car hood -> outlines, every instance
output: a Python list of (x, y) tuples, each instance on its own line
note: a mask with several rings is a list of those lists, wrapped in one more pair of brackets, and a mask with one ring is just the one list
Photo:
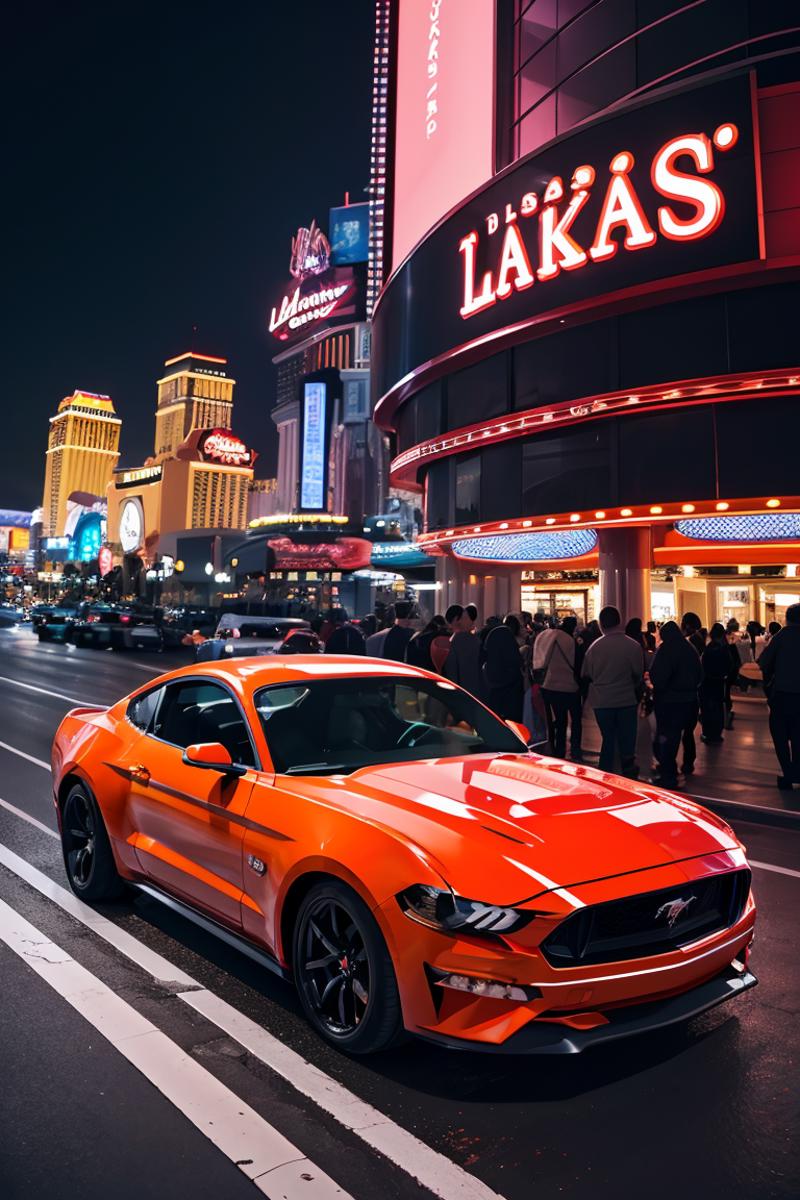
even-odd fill
[(403, 835), (429, 855), (452, 888), (463, 896), (507, 904), (519, 903), (540, 894), (738, 848), (725, 823), (693, 803), (663, 792), (592, 769), (532, 755), (478, 755), (462, 758), (364, 768), (339, 781), (338, 803)]

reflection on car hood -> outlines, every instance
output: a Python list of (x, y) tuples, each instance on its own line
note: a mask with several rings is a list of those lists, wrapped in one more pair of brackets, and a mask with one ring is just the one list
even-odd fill
[(559, 760), (523, 755), (476, 755), (463, 758), (405, 763), (364, 768), (324, 791), (339, 805), (397, 831), (435, 858), (449, 884), (461, 895), (511, 905), (540, 893), (739, 848), (722, 821), (695, 805), (649, 787)]

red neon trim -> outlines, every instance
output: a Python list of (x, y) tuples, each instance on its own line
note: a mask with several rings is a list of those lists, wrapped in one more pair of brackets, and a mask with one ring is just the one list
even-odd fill
[(372, 419), (382, 428), (392, 430), (391, 420), (398, 407), (411, 395), (451, 370), (460, 369), (504, 348), (530, 339), (548, 335), (569, 319), (575, 323), (587, 323), (641, 307), (642, 301), (652, 298), (653, 305), (659, 303), (663, 293), (670, 293), (667, 303), (689, 296), (713, 293), (725, 289), (733, 279), (742, 287), (755, 287), (796, 279), (800, 274), (800, 254), (762, 261), (758, 259), (645, 282), (620, 290), (582, 299), (505, 326), (464, 342), (421, 364), (399, 380), (377, 400)]
[[(750, 86), (756, 189), (756, 200), (759, 246), (759, 258), (763, 260), (767, 259), (765, 224), (765, 213), (761, 148), (760, 124), (758, 98), (760, 94), (758, 90), (756, 73), (753, 69), (750, 73)], [(792, 90), (800, 90), (800, 85), (793, 85)]]
[(793, 371), (778, 370), (682, 380), (667, 384), (648, 385), (633, 392), (629, 389), (563, 401), (548, 408), (539, 407), (501, 416), (452, 431), (409, 448), (395, 457), (390, 466), (390, 479), (393, 486), (417, 488), (417, 472), (421, 466), (464, 451), (522, 437), (530, 437), (539, 432), (626, 413), (732, 401), (749, 398), (756, 394), (770, 396), (800, 393), (800, 367)]

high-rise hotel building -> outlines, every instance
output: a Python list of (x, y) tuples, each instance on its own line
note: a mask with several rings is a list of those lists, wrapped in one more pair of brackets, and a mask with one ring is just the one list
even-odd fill
[(121, 422), (116, 415), (113, 403), (109, 396), (77, 390), (60, 402), (57, 413), (50, 420), (43, 504), (43, 534), (50, 537), (64, 535), (67, 512), (67, 501), (73, 492), (82, 492), (97, 496), (104, 496), (118, 458)]
[(235, 380), (229, 377), (225, 370), (228, 361), (224, 358), (188, 352), (165, 361), (166, 374), (157, 382), (158, 392), (154, 449), (155, 456), (174, 453), (194, 429), (230, 428)]
[(164, 374), (158, 381), (154, 454), (140, 467), (117, 470), (108, 491), (108, 536), (110, 544), (124, 555), (152, 560), (163, 554), (174, 554), (176, 535), (199, 530), (243, 530), (247, 523), (247, 509), (255, 456), (231, 430), (234, 381), (227, 373), (227, 359), (189, 351), (166, 361)]

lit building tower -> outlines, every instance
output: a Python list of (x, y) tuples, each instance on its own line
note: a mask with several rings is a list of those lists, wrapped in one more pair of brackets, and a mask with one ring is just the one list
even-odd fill
[(227, 358), (187, 352), (165, 361), (166, 374), (158, 382), (158, 402), (156, 417), (154, 456), (173, 454), (194, 429), (231, 428), (234, 380), (226, 375)]
[(388, 102), (390, 86), (390, 50), (392, 42), (393, 0), (376, 0), (375, 15), (375, 38), (374, 43), (371, 148), (369, 199), (370, 224), (367, 287), (367, 318), (371, 317), (374, 305), (383, 285), (384, 265), (384, 242), (388, 139), (391, 131), (389, 119)]
[(43, 532), (45, 536), (63, 536), (67, 513), (67, 500), (73, 492), (84, 492), (96, 496), (104, 496), (118, 459), (121, 421), (117, 418), (111, 397), (78, 390), (64, 398), (59, 405), (57, 413), (50, 421), (43, 503)]

